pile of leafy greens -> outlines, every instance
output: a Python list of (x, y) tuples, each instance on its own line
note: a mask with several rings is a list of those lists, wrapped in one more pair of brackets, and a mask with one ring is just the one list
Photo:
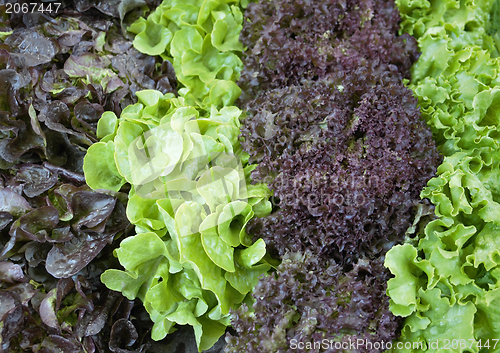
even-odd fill
[[(271, 1), (263, 1), (248, 7), (242, 39), (248, 49), (244, 57), (245, 66), (241, 84), (252, 92), (263, 90), (257, 97), (245, 103), (248, 116), (242, 127), (243, 147), (250, 155), (250, 162), (260, 163), (253, 174), (254, 180), (267, 181), (279, 207), (271, 216), (251, 222), (251, 232), (262, 237), (282, 255), (288, 250), (295, 252), (308, 248), (319, 254), (328, 255), (347, 265), (366, 254), (373, 257), (387, 250), (397, 241), (402, 241), (404, 233), (411, 223), (414, 204), (427, 180), (432, 177), (440, 160), (433, 143), (431, 133), (421, 119), (411, 92), (403, 86), (402, 79), (408, 77), (411, 64), (417, 56), (415, 40), (408, 36), (396, 36), (399, 17), (394, 4), (383, 2), (327, 2), (310, 9), (306, 2), (281, 2), (277, 9)], [(310, 61), (305, 54), (317, 47), (318, 57)], [(254, 80), (267, 79), (254, 87)]]
[[(432, 139), (432, 134), (421, 117), (411, 91), (404, 86), (402, 80), (409, 77), (411, 66), (418, 56), (415, 39), (407, 35), (397, 36), (399, 13), (393, 3), (382, 1), (321, 1), (313, 6), (307, 1), (272, 1), (262, 0), (247, 7), (241, 40), (248, 49), (243, 55), (244, 67), (240, 83), (243, 90), (241, 101), (248, 113), (242, 124), (242, 146), (250, 155), (249, 162), (259, 164), (251, 175), (255, 181), (267, 183), (274, 193), (274, 208), (271, 215), (249, 221), (248, 232), (264, 239), (271, 253), (285, 259), (278, 271), (260, 280), (254, 295), (256, 303), (237, 312), (233, 323), (238, 335), (226, 337), (229, 352), (286, 352), (293, 342), (319, 342), (324, 338), (338, 343), (348, 340), (390, 341), (398, 336), (399, 320), (390, 313), (388, 299), (384, 294), (388, 271), (381, 266), (381, 260), (390, 247), (401, 242), (417, 211), (420, 191), (435, 172), (441, 160)], [(328, 347), (318, 345), (298, 351), (326, 351)], [(371, 292), (363, 286), (374, 286)]]
[(138, 335), (130, 319), (133, 302), (125, 301), (123, 297), (106, 289), (99, 281), (99, 275), (108, 267), (117, 265), (109, 261), (109, 245), (115, 236), (121, 236), (129, 227), (123, 202), (127, 195), (93, 192), (87, 185), (80, 186), (58, 181), (58, 175), (69, 172), (48, 164), (42, 165), (25, 163), (10, 170), (14, 175), (5, 172), (1, 174), (0, 194), (2, 250), (0, 254), (0, 273), (2, 284), (0, 288), (1, 312), (1, 351), (17, 352), (29, 349), (34, 351), (51, 352), (55, 349), (79, 352), (105, 351), (124, 348), (121, 336), (130, 334), (133, 338), (127, 345), (131, 347)]
[(239, 77), (242, 64), (236, 53), (243, 48), (238, 39), (243, 17), (237, 1), (231, 7), (224, 1), (194, 2), (187, 6), (184, 2), (166, 1), (145, 19), (141, 17), (128, 28), (135, 33), (134, 47), (145, 54), (158, 55), (172, 62), (179, 82), (179, 98), (172, 93), (164, 94), (154, 89), (136, 92), (139, 102), (124, 108), (119, 117), (113, 112), (105, 112), (97, 124), (97, 137), (101, 141), (89, 147), (84, 164), (85, 177), (90, 188), (118, 192), (126, 183), (130, 188), (126, 213), (137, 234), (122, 241), (115, 254), (125, 270), (109, 269), (100, 277), (107, 288), (122, 292), (128, 299), (140, 298), (154, 323), (151, 336), (158, 341), (175, 330), (174, 324), (193, 326), (199, 351), (208, 349), (223, 335), (230, 322), (229, 310), (237, 308), (249, 295), (261, 275), (270, 269), (263, 240), (254, 241), (245, 231), (246, 224), (255, 216), (266, 216), (271, 210), (269, 189), (263, 184), (250, 185), (249, 176), (255, 166), (247, 166), (248, 155), (242, 151), (238, 140), (241, 110), (231, 105), (241, 93), (235, 82)]
[[(251, 352), (288, 352), (296, 346), (299, 352), (318, 351), (317, 343), (321, 343), (321, 351), (340, 351), (339, 347), (352, 347), (351, 342), (390, 342), (394, 339), (399, 323), (385, 305), (381, 309), (381, 303), (386, 303), (386, 282), (389, 275), (384, 269), (381, 259), (371, 261), (361, 260), (347, 273), (333, 259), (323, 259), (307, 250), (304, 254), (296, 253), (287, 253), (276, 271), (258, 283), (254, 291), (255, 301), (250, 314), (246, 304), (233, 313), (233, 327), (239, 333), (239, 337), (227, 336), (226, 353)], [(379, 350), (370, 350), (369, 346), (358, 345), (358, 351), (374, 352)]]
[(440, 150), (445, 157), (438, 169), (437, 177), (430, 180), (420, 196), (429, 198), (435, 206), (436, 218), (403, 245), (395, 247), (388, 252), (385, 264), (396, 277), (388, 282), (388, 294), (391, 298), (391, 309), (394, 314), (406, 317), (400, 341), (421, 342), (427, 352), (438, 352), (438, 346), (428, 344), (439, 340), (441, 347), (445, 340), (468, 343), (449, 346), (451, 352), (500, 352), (500, 345), (496, 344), (500, 335), (500, 291), (499, 242), (500, 210), (498, 181), (500, 177), (499, 165), (500, 135), (499, 107), (500, 101), (499, 79), (500, 65), (497, 43), (498, 19), (498, 2), (493, 6), (492, 1), (476, 1), (472, 2), (442, 1), (438, 7), (430, 7), (428, 1), (401, 1), (396, 2), (402, 14), (401, 30), (417, 37), (422, 55), (412, 69), (411, 87), (419, 100), (423, 116), (432, 130)]
[[(462, 340), (452, 351), (500, 352), (500, 345), (492, 346), (500, 335), (499, 186), (500, 37), (499, 4), (489, 0), (396, 0), (396, 4), (380, 0), (261, 1), (233, 0), (157, 0), (64, 1), (60, 13), (6, 14), (6, 5), (0, 5), (0, 342), (0, 351), (142, 353), (148, 349), (148, 337), (159, 340), (176, 330), (175, 324), (193, 326), (198, 350), (209, 349), (232, 323), (236, 333), (226, 335), (227, 352), (288, 352), (292, 343), (368, 341), (422, 342), (427, 351), (434, 352), (431, 341)], [(326, 351), (323, 344), (297, 351)], [(144, 306), (134, 306), (137, 297)]]
[(106, 288), (100, 281), (100, 276), (107, 268), (119, 266), (111, 254), (113, 240), (130, 233), (131, 229), (125, 210), (127, 197), (123, 192), (93, 192), (85, 183), (82, 166), (86, 149), (97, 141), (96, 128), (104, 109), (120, 113), (122, 108), (137, 101), (134, 92), (146, 88), (158, 89), (164, 92), (175, 92), (176, 82), (172, 67), (140, 53), (133, 48), (131, 39), (124, 37), (120, 29), (126, 12), (123, 8), (119, 14), (104, 7), (91, 9), (79, 0), (66, 7), (56, 14), (6, 14), (6, 4), (0, 7), (0, 181), (0, 350), (11, 352), (144, 352), (150, 326), (133, 302)]
[(179, 93), (191, 104), (223, 106), (229, 106), (240, 96), (241, 91), (235, 82), (240, 78), (242, 64), (238, 55), (243, 49), (239, 37), (242, 26), (242, 9), (247, 6), (248, 0), (235, 0), (191, 1), (187, 3), (181, 0), (162, 1), (162, 3), (146, 18), (141, 18), (130, 26), (128, 30), (138, 35), (134, 38), (134, 47), (143, 53), (151, 55), (160, 55), (163, 59), (172, 63), (179, 82), (183, 86)]
[(113, 113), (105, 113), (99, 122), (97, 134), (103, 136), (100, 142), (91, 146), (85, 159), (84, 169), (88, 184), (95, 189), (119, 190), (125, 181), (131, 185), (127, 207), (127, 215), (138, 234), (123, 240), (116, 254), (125, 271), (110, 269), (101, 276), (102, 280), (109, 288), (122, 292), (128, 299), (141, 298), (154, 323), (152, 335), (154, 339), (161, 339), (168, 334), (175, 323), (193, 325), (200, 350), (210, 348), (224, 332), (230, 321), (229, 309), (242, 302), (255, 285), (260, 275), (268, 271), (270, 267), (263, 259), (266, 252), (263, 240), (253, 242), (243, 228), (253, 216), (264, 216), (270, 212), (269, 191), (264, 185), (246, 185), (251, 167), (243, 167), (238, 139), (240, 110), (231, 106), (218, 110), (212, 106), (205, 109), (188, 105), (183, 98), (174, 98), (156, 91), (136, 92), (140, 102), (124, 109), (119, 120)]
[(0, 51), (0, 78), (3, 84), (0, 89), (0, 105), (3, 135), (0, 150), (0, 167), (6, 169), (20, 162), (36, 163), (44, 160), (73, 172), (82, 173), (82, 164), (86, 149), (97, 140), (95, 133), (97, 122), (104, 110), (110, 110), (119, 114), (123, 108), (136, 101), (135, 92), (144, 89), (158, 89), (164, 93), (175, 92), (175, 75), (171, 65), (158, 63), (160, 59), (142, 54), (132, 47), (132, 41), (124, 37), (119, 28), (120, 20), (109, 17), (105, 19), (84, 15), (76, 17), (62, 14), (56, 18), (45, 19), (39, 24), (27, 26), (20, 20), (11, 19), (3, 23)]

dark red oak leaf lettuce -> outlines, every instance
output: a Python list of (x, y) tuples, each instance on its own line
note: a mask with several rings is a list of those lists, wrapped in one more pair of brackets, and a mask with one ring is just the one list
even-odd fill
[(0, 198), (1, 218), (0, 241), (0, 319), (0, 351), (17, 352), (25, 351), (48, 352), (103, 352), (138, 353), (145, 352), (147, 345), (144, 341), (151, 326), (146, 315), (144, 322), (133, 318), (134, 303), (127, 300), (119, 293), (108, 290), (100, 281), (100, 274), (110, 267), (117, 267), (116, 259), (110, 254), (113, 250), (112, 240), (131, 230), (125, 211), (126, 195), (121, 193), (105, 194), (93, 191), (85, 185), (79, 186), (62, 182), (61, 178), (78, 181), (71, 172), (59, 167), (24, 163), (0, 174)]
[[(0, 31), (13, 33), (0, 39), (0, 337), (0, 352), (31, 352), (141, 353), (146, 351), (152, 325), (142, 306), (136, 306), (119, 293), (110, 291), (100, 281), (100, 276), (106, 269), (119, 267), (112, 253), (117, 244), (112, 241), (131, 232), (131, 228), (125, 214), (126, 193), (97, 193), (86, 186), (82, 171), (83, 159), (87, 148), (96, 141), (96, 126), (103, 112), (107, 109), (119, 114), (122, 108), (136, 101), (134, 94), (139, 89), (152, 88), (167, 92), (175, 92), (175, 75), (171, 67), (155, 58), (143, 55), (133, 49), (131, 40), (120, 27), (127, 24), (130, 10), (143, 6), (147, 2), (122, 0), (111, 3), (83, 0), (63, 1), (59, 13), (5, 15), (6, 5), (0, 5)], [(29, 4), (22, 0), (19, 4)]]
[[(0, 168), (6, 169), (20, 162), (38, 163), (42, 160), (76, 173), (82, 173), (82, 161), (88, 147), (97, 140), (96, 133), (97, 122), (104, 111), (112, 111), (119, 115), (124, 107), (137, 101), (135, 91), (146, 89), (154, 89), (164, 92), (176, 92), (175, 72), (169, 62), (139, 53), (132, 45), (132, 40), (120, 26), (128, 21), (127, 12), (147, 2), (120, 0), (113, 5), (102, 2), (77, 1), (72, 4), (63, 3), (57, 16), (45, 16), (43, 21), (34, 20), (32, 14), (12, 16), (1, 23), (4, 32), (14, 32), (0, 41)], [(5, 5), (0, 5), (0, 10), (6, 10)]]

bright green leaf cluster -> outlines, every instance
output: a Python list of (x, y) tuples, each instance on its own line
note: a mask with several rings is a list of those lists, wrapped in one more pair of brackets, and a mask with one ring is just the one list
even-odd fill
[[(406, 318), (400, 341), (422, 342), (427, 352), (439, 352), (446, 340), (464, 340), (466, 347), (450, 346), (448, 351), (455, 352), (500, 352), (500, 345), (492, 341), (500, 336), (500, 217), (500, 60), (493, 35), (495, 23), (489, 23), (490, 13), (499, 12), (490, 0), (461, 1), (457, 0), (397, 0), (402, 17), (402, 31), (413, 34), (418, 40), (422, 55), (413, 68), (411, 86), (417, 97), (424, 117), (432, 130), (438, 146), (445, 159), (439, 168), (437, 177), (429, 181), (421, 196), (429, 198), (436, 207), (435, 212), (439, 218), (429, 223), (423, 232), (403, 245), (396, 246), (387, 253), (385, 264), (395, 276), (388, 284), (387, 294), (391, 297), (391, 311)], [(402, 352), (418, 352), (422, 350), (403, 349)], [(440, 341), (439, 347), (430, 343)]]
[(125, 239), (115, 253), (125, 270), (109, 269), (100, 278), (111, 289), (120, 291), (129, 299), (138, 298), (142, 300), (154, 323), (152, 337), (157, 340), (172, 332), (176, 323), (193, 326), (199, 351), (208, 349), (218, 340), (230, 323), (229, 310), (246, 300), (261, 275), (269, 270), (270, 266), (265, 259), (266, 252), (264, 240), (253, 241), (244, 230), (250, 218), (268, 215), (271, 210), (269, 189), (264, 184), (250, 185), (249, 176), (255, 166), (247, 166), (248, 155), (242, 151), (238, 141), (241, 111), (232, 105), (242, 92), (234, 82), (239, 79), (242, 63), (237, 54), (243, 49), (239, 39), (243, 17), (239, 5), (246, 7), (246, 1), (230, 0), (190, 0), (186, 1), (164, 1), (147, 19), (141, 18), (129, 27), (129, 31), (136, 34), (133, 44), (138, 50), (149, 55), (159, 55), (173, 64), (178, 82), (185, 87), (179, 89), (180, 98), (151, 90), (136, 92), (139, 102), (124, 109), (119, 119), (111, 112), (104, 113), (98, 123), (97, 136), (102, 140), (89, 148), (84, 165), (87, 183), (94, 189), (120, 190), (125, 183), (132, 185), (127, 206), (127, 217), (135, 227), (137, 235)]
[[(237, 54), (244, 49), (238, 37), (242, 28), (243, 16), (239, 6), (240, 0), (169, 0), (162, 3), (147, 19), (141, 17), (127, 29), (136, 35), (133, 44), (140, 51), (149, 55), (159, 55), (173, 64), (178, 81), (185, 87), (178, 92), (192, 104), (196, 103), (211, 104), (227, 106), (232, 104), (242, 92), (235, 83), (239, 78), (243, 64)], [(242, 1), (241, 5), (246, 7), (246, 2)]]
[[(500, 312), (498, 304), (500, 300), (500, 206), (498, 202), (500, 194), (500, 152), (487, 156), (481, 155), (479, 150), (474, 150), (468, 155), (462, 151), (446, 158), (438, 170), (438, 176), (430, 181), (422, 196), (427, 197), (436, 205), (436, 215), (440, 217), (427, 225), (423, 234), (403, 245), (396, 246), (387, 253), (385, 264), (396, 277), (388, 282), (387, 294), (391, 297), (390, 307), (394, 314), (407, 317), (401, 341), (429, 343), (438, 340), (443, 344), (445, 339), (464, 339), (475, 348), (471, 351), (478, 353), (477, 344), (500, 337)], [(428, 352), (438, 351), (428, 345)], [(489, 352), (500, 352), (499, 347)], [(459, 346), (455, 352), (462, 352)]]
[(468, 150), (479, 147), (495, 148), (497, 139), (499, 122), (498, 113), (500, 109), (499, 73), (500, 69), (493, 40), (486, 32), (492, 0), (461, 1), (455, 0), (412, 1), (408, 0), (397, 1), (403, 20), (401, 26), (402, 30), (416, 36), (422, 55), (412, 69), (412, 82), (410, 86), (416, 94), (423, 116), (431, 128), (442, 153), (447, 156), (461, 150)]
[(84, 169), (88, 184), (94, 189), (119, 190), (126, 182), (131, 184), (126, 216), (136, 227), (137, 235), (124, 239), (115, 254), (126, 271), (109, 269), (100, 278), (110, 289), (121, 291), (128, 299), (141, 298), (154, 323), (152, 335), (154, 339), (161, 339), (169, 333), (175, 323), (193, 325), (198, 347), (201, 350), (210, 348), (224, 332), (230, 323), (229, 310), (238, 306), (252, 290), (261, 275), (269, 270), (270, 266), (264, 259), (266, 251), (263, 239), (254, 243), (245, 230), (246, 223), (254, 216), (264, 216), (271, 212), (270, 192), (264, 184), (250, 185), (248, 178), (253, 166), (245, 166), (248, 156), (242, 151), (238, 141), (241, 111), (233, 106), (217, 109), (212, 105), (206, 108), (194, 107), (186, 103), (184, 98), (173, 98), (172, 94), (162, 95), (159, 91), (148, 90), (137, 92), (139, 102), (124, 109), (119, 119), (112, 112), (105, 112), (99, 122), (97, 134), (102, 140), (90, 147), (85, 158)]

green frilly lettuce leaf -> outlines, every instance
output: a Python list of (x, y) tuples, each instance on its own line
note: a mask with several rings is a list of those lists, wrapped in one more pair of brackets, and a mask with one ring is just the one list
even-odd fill
[(399, 343), (421, 342), (423, 347), (399, 350), (406, 352), (443, 352), (448, 341), (447, 352), (500, 352), (500, 346), (494, 342), (500, 337), (499, 294), (500, 280), (500, 244), (498, 240), (500, 223), (500, 88), (500, 65), (496, 34), (498, 5), (489, 0), (468, 1), (442, 0), (438, 1), (416, 0), (396, 0), (402, 18), (401, 31), (412, 34), (417, 38), (422, 54), (413, 68), (411, 86), (418, 99), (423, 116), (432, 130), (439, 149), (445, 158), (436, 175), (421, 193), (421, 198), (428, 198), (435, 206), (436, 219), (427, 224), (426, 228), (405, 244), (396, 246), (387, 253), (385, 263), (395, 277), (388, 281), (387, 293), (390, 298), (390, 307), (393, 313), (406, 318)]
[[(239, 79), (243, 64), (237, 54), (243, 50), (243, 44), (238, 40), (242, 27), (243, 16), (237, 0), (232, 1), (220, 0), (192, 1), (188, 3), (180, 1), (165, 1), (152, 13), (146, 18), (140, 18), (127, 29), (136, 35), (133, 43), (135, 48), (144, 53), (151, 55), (160, 55), (173, 64), (176, 73), (177, 79), (183, 86), (179, 91), (190, 103), (194, 103), (207, 105), (212, 104), (218, 107), (232, 105), (242, 92), (235, 83)], [(247, 2), (242, 1), (241, 5), (246, 6)]]

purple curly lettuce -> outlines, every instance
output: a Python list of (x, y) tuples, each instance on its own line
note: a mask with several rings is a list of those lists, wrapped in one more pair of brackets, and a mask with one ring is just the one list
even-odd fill
[[(333, 261), (325, 261), (308, 251), (304, 254), (292, 253), (285, 255), (277, 271), (260, 280), (254, 292), (255, 302), (250, 310), (245, 304), (233, 314), (233, 327), (238, 335), (226, 334), (227, 347), (225, 353), (245, 352), (249, 353), (272, 352), (281, 353), (293, 351), (302, 352), (317, 352), (332, 348), (331, 352), (335, 352), (335, 342), (350, 348), (350, 342), (390, 342), (395, 338), (400, 320), (395, 320), (390, 311), (388, 299), (385, 295), (386, 283), (388, 276), (381, 261), (361, 259), (350, 272), (344, 273), (343, 269)], [(322, 348), (299, 349), (306, 342), (327, 342)], [(367, 344), (368, 350), (359, 345), (359, 351), (370, 352), (378, 352)]]
[[(271, 254), (284, 260), (276, 272), (260, 280), (253, 295), (255, 303), (251, 309), (245, 308), (233, 313), (233, 326), (239, 335), (227, 337), (227, 352), (283, 352), (296, 351), (303, 352), (344, 351), (336, 346), (306, 347), (305, 343), (320, 342), (324, 339), (339, 343), (360, 339), (374, 342), (391, 341), (398, 336), (400, 321), (390, 313), (385, 292), (388, 273), (382, 265), (385, 252), (403, 239), (418, 209), (420, 191), (434, 174), (441, 158), (416, 105), (416, 100), (403, 83), (418, 56), (416, 40), (408, 35), (397, 36), (399, 14), (393, 2), (380, 1), (321, 1), (317, 2), (284, 0), (279, 2), (261, 1), (248, 5), (241, 38), (248, 50), (242, 56), (245, 65), (240, 82), (243, 92), (241, 100), (247, 112), (241, 128), (242, 147), (249, 153), (250, 162), (258, 164), (252, 174), (253, 180), (267, 183), (274, 194), (274, 210), (269, 216), (252, 220), (247, 227), (248, 232), (264, 239)], [(358, 347), (358, 352), (381, 352), (380, 348), (367, 347)]]
[(308, 0), (294, 1), (290, 0), (275, 2), (266, 0), (249, 5), (245, 13), (245, 19), (240, 39), (248, 49), (243, 55), (244, 68), (240, 81), (243, 92), (243, 101), (253, 99), (257, 94), (274, 88), (295, 85), (308, 80), (315, 80), (332, 74), (353, 73), (361, 78), (365, 75), (376, 76), (365, 80), (367, 84), (372, 84), (387, 76), (387, 72), (398, 72), (404, 77), (409, 77), (409, 69), (418, 56), (416, 40), (408, 35), (396, 36), (399, 25), (399, 13), (392, 2), (380, 0), (349, 1), (323, 0), (313, 4)]
[[(364, 254), (373, 258), (386, 251), (396, 242), (402, 241), (404, 233), (411, 223), (414, 203), (418, 202), (421, 189), (434, 174), (440, 159), (433, 142), (431, 133), (423, 122), (411, 92), (400, 81), (407, 76), (410, 65), (418, 56), (413, 38), (396, 36), (399, 13), (392, 3), (367, 1), (359, 3), (359, 9), (351, 2), (324, 1), (316, 6), (307, 7), (305, 3), (284, 1), (275, 6), (269, 0), (249, 5), (243, 37), (250, 49), (247, 53), (245, 70), (254, 72), (250, 76), (265, 80), (254, 87), (263, 91), (256, 99), (248, 100), (255, 93), (252, 82), (242, 78), (242, 85), (247, 88), (247, 116), (242, 125), (243, 148), (250, 154), (250, 161), (259, 163), (252, 176), (257, 181), (267, 181), (273, 191), (278, 208), (268, 217), (253, 220), (249, 231), (265, 239), (267, 245), (281, 256), (287, 251), (295, 252), (310, 249), (319, 254), (332, 256), (342, 263), (354, 262)], [(305, 51), (315, 47), (317, 58), (307, 61)], [(324, 28), (328, 17), (333, 27)], [(338, 10), (322, 12), (330, 7)], [(280, 53), (286, 49), (288, 54)]]
[(270, 91), (248, 104), (248, 116), (241, 131), (245, 139), (243, 144), (253, 160), (260, 163), (252, 175), (256, 181), (268, 181), (279, 209), (268, 217), (253, 220), (249, 231), (262, 237), (270, 247), (276, 249), (281, 256), (287, 251), (302, 251), (309, 248), (317, 253), (335, 257), (344, 262), (354, 261), (363, 253), (372, 257), (386, 251), (397, 241), (402, 241), (404, 233), (411, 223), (414, 205), (419, 199), (419, 194), (426, 182), (434, 173), (440, 159), (432, 142), (432, 136), (422, 121), (410, 91), (395, 82), (365, 88), (365, 92), (356, 99), (357, 93), (350, 93), (351, 87), (361, 87), (344, 83), (344, 90), (332, 89), (337, 83), (332, 80), (325, 80)]

